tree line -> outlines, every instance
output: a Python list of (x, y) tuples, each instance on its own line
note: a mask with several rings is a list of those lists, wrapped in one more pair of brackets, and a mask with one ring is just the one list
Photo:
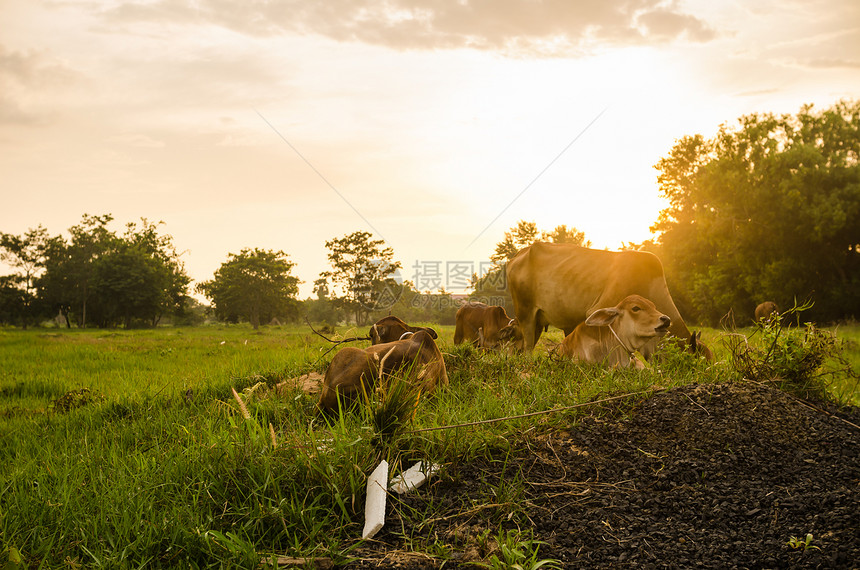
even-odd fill
[[(159, 224), (142, 219), (140, 223), (128, 223), (123, 234), (110, 230), (111, 215), (84, 215), (81, 222), (67, 230), (71, 237), (53, 236), (41, 225), (20, 235), (0, 233), (0, 258), (16, 271), (0, 278), (0, 324), (27, 327), (54, 318), (68, 327), (131, 327), (156, 326), (166, 318), (176, 324), (196, 324), (200, 319), (198, 303), (190, 296), (191, 282), (170, 235), (159, 233)], [(393, 259), (393, 250), (368, 232), (358, 231), (326, 242), (331, 269), (322, 273), (314, 283), (315, 298), (298, 300), (300, 279), (292, 274), (295, 264), (284, 251), (248, 247), (228, 256), (210, 280), (195, 284), (194, 290), (209, 299), (212, 316), (225, 323), (249, 322), (255, 329), (266, 323), (298, 321), (301, 317), (332, 326), (347, 320), (363, 326), (372, 318), (393, 311), (407, 319), (453, 322), (453, 302), (447, 293), (422, 294), (408, 281), (398, 280), (395, 275), (401, 264)]]
[(101, 327), (144, 325), (154, 326), (166, 315), (181, 315), (186, 306), (189, 279), (180, 261), (171, 236), (159, 234), (158, 225), (143, 218), (140, 224), (129, 223), (121, 234), (107, 228), (113, 218), (110, 214), (93, 216), (85, 214), (80, 223), (68, 228), (69, 238), (53, 236), (41, 225), (21, 235), (0, 233), (0, 258), (15, 269), (15, 273), (0, 277), (0, 323), (15, 324), (26, 327), (43, 319), (56, 317), (63, 320), (66, 326)]
[[(841, 101), (819, 112), (806, 105), (795, 115), (752, 114), (722, 126), (714, 137), (683, 136), (657, 165), (659, 192), (669, 203), (652, 228), (655, 239), (625, 246), (652, 251), (661, 258), (675, 302), (691, 321), (715, 326), (729, 315), (740, 322), (750, 319), (756, 304), (769, 299), (783, 307), (812, 302), (806, 318), (828, 322), (857, 317), (860, 310), (860, 101)], [(189, 291), (191, 283), (170, 235), (159, 233), (160, 222), (129, 223), (122, 234), (108, 229), (112, 215), (86, 216), (67, 231), (70, 237), (52, 236), (41, 225), (21, 235), (0, 233), (0, 256), (15, 272), (0, 278), (0, 324), (28, 326), (50, 317), (80, 327), (155, 326), (166, 317), (177, 323), (191, 322), (197, 306)], [(248, 321), (255, 327), (275, 321), (304, 318), (333, 325), (346, 320), (361, 325), (390, 312), (409, 320), (452, 323), (456, 305), (449, 293), (421, 294), (411, 282), (397, 278), (401, 265), (390, 248), (367, 232), (359, 231), (325, 242), (331, 267), (314, 281), (314, 298), (298, 300), (299, 279), (292, 274), (295, 265), (283, 251), (249, 248), (228, 255), (211, 280), (196, 284), (195, 290), (209, 299), (214, 318), (226, 322)], [(583, 232), (564, 225), (542, 232), (534, 222), (521, 221), (507, 232), (490, 257), (495, 266), (485, 276), (472, 275), (473, 297), (492, 299), (512, 312), (504, 281), (504, 264), (521, 248), (538, 240), (590, 245)]]

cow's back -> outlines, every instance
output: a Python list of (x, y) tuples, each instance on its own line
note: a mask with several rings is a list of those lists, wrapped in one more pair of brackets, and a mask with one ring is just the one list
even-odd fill
[(366, 351), (353, 347), (346, 347), (336, 353), (326, 371), (320, 394), (319, 405), (321, 409), (329, 411), (336, 410), (338, 394), (345, 396), (350, 400), (360, 390), (362, 379), (371, 380), (373, 372), (370, 360)]
[(778, 307), (776, 303), (771, 301), (767, 301), (760, 304), (756, 307), (755, 312), (755, 321), (757, 322), (762, 320), (766, 320), (770, 317), (772, 313), (779, 311)]
[(465, 342), (477, 343), (478, 338), (478, 329), (483, 326), (484, 311), (489, 307), (486, 304), (478, 302), (468, 302), (460, 307), (455, 316), (455, 326), (454, 343), (459, 344)]

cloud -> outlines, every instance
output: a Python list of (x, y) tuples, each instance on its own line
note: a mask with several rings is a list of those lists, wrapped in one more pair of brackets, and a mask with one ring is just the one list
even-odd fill
[(796, 64), (804, 67), (829, 69), (830, 68), (846, 68), (855, 69), (860, 68), (860, 60), (854, 59), (855, 60), (838, 58), (814, 58), (810, 59), (800, 59), (795, 61)]
[(661, 44), (679, 40), (703, 42), (716, 38), (716, 32), (702, 20), (679, 9), (675, 3), (658, 0), (623, 0), (617, 3), (598, 0), (418, 0), (329, 0), (325, 2), (285, 1), (263, 1), (248, 5), (221, 0), (209, 0), (180, 2), (164, 0), (146, 5), (123, 5), (106, 13), (113, 23), (132, 24), (143, 22), (193, 22), (214, 24), (246, 35), (263, 36), (291, 33), (320, 35), (339, 41), (358, 42), (398, 49), (419, 49), (423, 50), (468, 48), (518, 54), (560, 55), (585, 51), (597, 43), (628, 45)]
[(154, 139), (146, 135), (138, 133), (125, 133), (114, 136), (108, 138), (108, 142), (115, 143), (132, 147), (143, 148), (161, 148), (165, 147), (165, 143), (162, 141)]
[(739, 97), (758, 97), (776, 94), (779, 93), (779, 89), (775, 88), (768, 88), (756, 90), (746, 91), (735, 93), (734, 96)]
[(48, 93), (58, 91), (75, 84), (79, 79), (79, 75), (60, 61), (50, 57), (44, 53), (35, 51), (12, 51), (0, 45), (0, 124), (38, 124), (44, 121), (44, 117), (37, 109)]
[(717, 34), (700, 20), (692, 16), (671, 11), (665, 8), (658, 8), (641, 14), (636, 21), (645, 28), (647, 36), (656, 39), (661, 38), (668, 41), (678, 38), (684, 38), (698, 42), (706, 42), (715, 38)]

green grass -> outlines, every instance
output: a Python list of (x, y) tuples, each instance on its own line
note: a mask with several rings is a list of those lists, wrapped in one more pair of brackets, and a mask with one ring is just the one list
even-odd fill
[[(610, 395), (699, 382), (721, 382), (734, 378), (716, 330), (705, 330), (705, 339), (718, 355), (714, 365), (677, 354), (646, 370), (611, 370), (554, 359), (542, 345), (534, 355), (508, 356), (452, 346), (453, 327), (438, 327), (452, 385), (422, 397), (412, 422), (390, 439), (375, 438), (366, 414), (352, 413), (327, 421), (315, 414), (315, 397), (294, 389), (276, 397), (265, 390), (282, 380), (313, 370), (322, 372), (333, 355), (329, 344), (302, 327), (265, 327), (257, 332), (242, 326), (137, 331), (0, 330), (0, 564), (19, 551), (27, 566), (49, 568), (74, 566), (128, 568), (151, 566), (212, 567), (257, 567), (261, 557), (274, 553), (299, 557), (325, 556), (343, 562), (360, 542), (366, 476), (383, 457), (398, 469), (420, 459), (451, 465), (499, 449), (511, 448), (547, 430), (568, 426), (584, 414), (599, 412), (600, 408), (577, 408), (540, 416), (431, 431), (418, 430), (502, 418), (572, 405)], [(839, 337), (848, 341), (847, 356), (858, 365), (860, 326), (839, 328)], [(860, 402), (857, 386), (846, 378), (845, 385), (833, 384), (844, 401)], [(512, 481), (487, 491), (499, 500), (515, 496), (518, 482)], [(70, 391), (86, 389), (71, 404), (66, 409), (54, 403)], [(415, 547), (443, 554), (443, 545), (415, 541)], [(246, 419), (232, 393), (235, 387), (249, 411)], [(545, 339), (560, 342), (562, 333), (553, 330)], [(343, 331), (342, 336), (361, 336), (363, 331)], [(534, 558), (538, 550), (522, 551)]]

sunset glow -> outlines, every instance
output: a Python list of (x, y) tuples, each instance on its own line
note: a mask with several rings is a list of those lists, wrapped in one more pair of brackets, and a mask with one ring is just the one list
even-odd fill
[(346, 2), (258, 2), (251, 5), (176, 1), (59, 3), (6, 0), (0, 4), (4, 33), (0, 41), (0, 231), (19, 234), (40, 224), (56, 235), (79, 221), (82, 214), (113, 213), (118, 227), (141, 217), (164, 221), (193, 280), (207, 280), (230, 253), (250, 246), (284, 251), (296, 262), (303, 297), (310, 295), (313, 280), (327, 268), (325, 241), (358, 230), (372, 231), (392, 247), (407, 280), (416, 262), (486, 261), (505, 232), (523, 218), (548, 231), (561, 223), (583, 230), (595, 246), (612, 248), (650, 238), (649, 228), (665, 205), (659, 196), (654, 166), (684, 134), (714, 135), (720, 125), (752, 112), (794, 113), (806, 102), (823, 108), (842, 98), (860, 97), (860, 4), (839, 0), (753, 3), (637, 0), (623, 3), (512, 0), (503, 4), (481, 0), (441, 3), (418, 0)]

